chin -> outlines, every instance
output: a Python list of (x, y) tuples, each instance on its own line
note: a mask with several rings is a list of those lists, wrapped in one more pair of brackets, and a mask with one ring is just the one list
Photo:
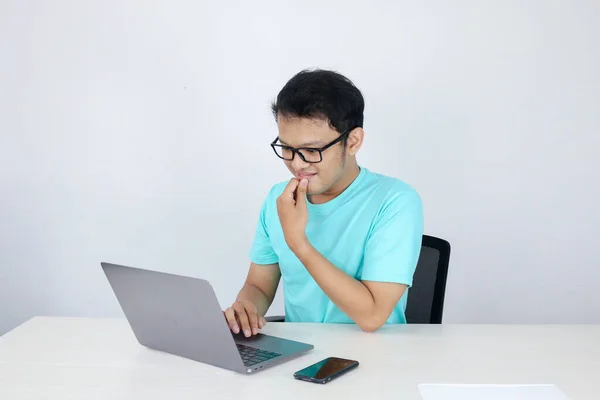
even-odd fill
[(306, 192), (308, 196), (312, 196), (315, 195), (320, 194), (319, 191), (320, 186), (316, 184), (316, 182), (309, 181)]
[(313, 196), (322, 194), (325, 191), (321, 189), (323, 188), (311, 188), (310, 183), (307, 189), (307, 196)]
[(309, 185), (306, 192), (307, 196), (312, 196), (320, 194), (319, 191), (311, 188), (310, 183)]
[(323, 194), (326, 190), (326, 187), (322, 184), (318, 178), (319, 177), (317, 177), (310, 179), (308, 184), (306, 194), (307, 192), (307, 196), (312, 196), (319, 195)]

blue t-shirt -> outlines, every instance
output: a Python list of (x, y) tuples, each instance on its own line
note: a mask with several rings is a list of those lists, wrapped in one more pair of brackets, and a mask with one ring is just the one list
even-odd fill
[[(311, 245), (334, 265), (356, 279), (360, 280), (403, 283), (410, 287), (421, 249), (423, 230), (423, 213), (421, 199), (414, 189), (400, 180), (371, 172), (362, 166), (359, 174), (349, 187), (334, 199), (322, 204), (313, 204), (307, 201), (309, 215), (306, 233)], [(286, 320), (294, 322), (354, 323), (326, 295), (292, 251), (287, 246), (278, 216), (276, 201), (289, 181), (273, 185), (261, 208), (250, 256), (251, 261), (260, 265), (278, 263), (282, 274)], [(405, 312), (408, 288), (386, 323), (406, 323)]]

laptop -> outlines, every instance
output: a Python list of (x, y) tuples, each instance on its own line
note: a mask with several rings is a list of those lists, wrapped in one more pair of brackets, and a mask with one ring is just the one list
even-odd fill
[(240, 373), (249, 374), (287, 361), (313, 349), (313, 345), (259, 333), (249, 338), (231, 331), (212, 287), (207, 280), (108, 263), (101, 263), (102, 268), (137, 340), (142, 346)]

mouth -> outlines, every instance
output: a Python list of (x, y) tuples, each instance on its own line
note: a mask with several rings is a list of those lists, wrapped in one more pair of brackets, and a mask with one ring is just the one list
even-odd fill
[(310, 180), (318, 174), (315, 173), (299, 173), (295, 175), (298, 180), (307, 179), (310, 181)]

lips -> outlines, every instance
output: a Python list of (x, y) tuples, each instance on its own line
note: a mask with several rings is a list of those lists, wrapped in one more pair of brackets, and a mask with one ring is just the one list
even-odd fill
[(297, 174), (296, 177), (299, 180), (306, 179), (310, 180), (310, 179), (318, 174), (314, 173), (312, 174)]

